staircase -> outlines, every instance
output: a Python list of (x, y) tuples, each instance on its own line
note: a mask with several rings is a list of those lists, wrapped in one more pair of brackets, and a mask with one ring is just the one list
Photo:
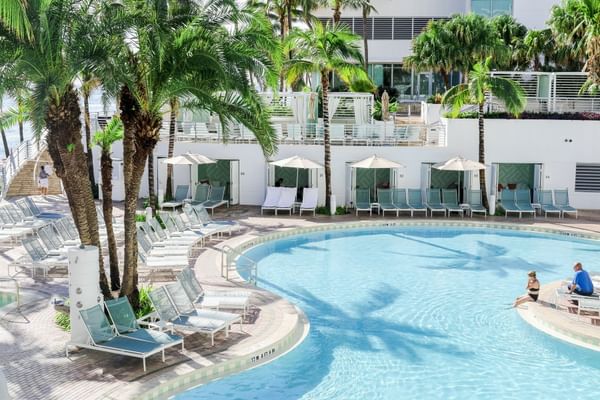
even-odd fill
[[(47, 151), (43, 151), (38, 160), (32, 159), (25, 161), (17, 173), (10, 182), (5, 197), (8, 198), (18, 196), (38, 195), (40, 193), (37, 184), (37, 178), (41, 165), (52, 165), (51, 157)], [(54, 172), (49, 178), (49, 182), (48, 195), (57, 195), (62, 193), (62, 189), (60, 180)]]

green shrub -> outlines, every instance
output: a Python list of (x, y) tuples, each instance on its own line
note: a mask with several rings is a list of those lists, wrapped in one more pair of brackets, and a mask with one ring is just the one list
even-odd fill
[(427, 98), (426, 102), (430, 104), (441, 104), (443, 95), (439, 93), (437, 93)]
[(339, 206), (336, 209), (335, 215), (345, 215), (349, 213), (346, 208), (347, 207)]
[(136, 219), (135, 217), (136, 222), (145, 222), (146, 220), (146, 215), (144, 214), (136, 214)]
[(139, 302), (140, 308), (136, 312), (136, 318), (140, 318), (154, 311), (151, 301), (148, 294), (152, 289), (151, 285), (146, 287), (141, 287), (139, 290)]
[(70, 315), (61, 311), (57, 311), (57, 312), (54, 319), (57, 326), (63, 330), (68, 332), (71, 330)]
[(328, 207), (321, 206), (316, 208), (316, 214), (323, 215), (331, 215), (330, 210)]

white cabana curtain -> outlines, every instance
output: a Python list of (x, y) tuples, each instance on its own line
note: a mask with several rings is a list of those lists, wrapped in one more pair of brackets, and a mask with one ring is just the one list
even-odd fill
[(355, 123), (357, 125), (361, 125), (369, 123), (368, 106), (367, 108), (368, 102), (368, 98), (364, 97), (355, 97), (353, 100), (354, 111)]
[(306, 125), (306, 105), (308, 97), (304, 95), (294, 95), (291, 100), (291, 108), (295, 122), (302, 125)]
[(331, 121), (336, 111), (339, 106), (341, 99), (341, 97), (337, 96), (332, 96), (328, 98), (329, 102), (329, 108), (328, 106), (329, 114), (329, 120)]

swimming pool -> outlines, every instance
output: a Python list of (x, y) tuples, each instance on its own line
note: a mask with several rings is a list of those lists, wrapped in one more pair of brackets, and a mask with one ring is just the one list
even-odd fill
[(484, 398), (591, 398), (597, 396), (596, 388), (600, 373), (600, 354), (561, 342), (531, 328), (509, 306), (515, 297), (523, 292), (529, 270), (536, 270), (542, 283), (570, 276), (572, 261), (579, 260), (590, 270), (598, 269), (599, 243), (560, 236), (494, 229), (410, 227), (406, 228), (380, 228), (330, 232), (290, 237), (253, 248), (246, 255), (259, 262), (259, 285), (281, 295), (302, 308), (312, 323), (309, 335), (301, 345), (289, 354), (267, 365), (190, 390), (177, 396), (179, 400), (202, 399), (403, 399), (443, 398), (475, 399)]
[(12, 293), (4, 292), (0, 292), (0, 308), (13, 302), (16, 301), (16, 295)]

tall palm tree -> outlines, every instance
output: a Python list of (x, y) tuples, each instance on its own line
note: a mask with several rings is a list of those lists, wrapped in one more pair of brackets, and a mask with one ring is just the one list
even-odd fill
[(596, 92), (600, 89), (600, 0), (564, 0), (561, 5), (557, 5), (552, 8), (549, 24), (558, 42), (571, 48), (572, 52), (577, 58), (585, 60), (584, 70), (588, 73), (588, 81), (582, 90), (588, 90)]
[[(485, 142), (484, 119), (484, 108), (486, 100), (486, 96), (491, 95), (504, 103), (505, 107), (508, 112), (517, 116), (523, 111), (526, 105), (525, 93), (522, 87), (516, 82), (512, 80), (504, 78), (492, 76), (490, 74), (491, 56), (486, 61), (475, 64), (468, 77), (468, 83), (464, 83), (453, 87), (445, 93), (442, 99), (442, 104), (451, 108), (450, 116), (455, 117), (459, 114), (464, 106), (470, 104), (476, 104), (478, 108), (479, 154), (479, 162), (485, 164)], [(483, 195), (483, 206), (489, 209), (487, 193), (486, 178), (485, 170), (481, 170), (479, 174), (480, 180), (480, 185)]]
[(507, 70), (517, 70), (527, 68), (529, 59), (525, 57), (523, 50), (524, 46), (524, 39), (527, 33), (527, 28), (516, 20), (512, 15), (500, 15), (492, 18), (491, 23), (508, 49), (510, 56), (500, 62), (496, 65), (498, 69)]
[(114, 81), (120, 83), (120, 110), (124, 128), (123, 150), (125, 189), (125, 257), (121, 294), (128, 296), (135, 306), (138, 301), (137, 246), (135, 218), (141, 180), (149, 155), (158, 141), (164, 107), (175, 97), (188, 99), (194, 106), (217, 114), (224, 127), (236, 120), (253, 131), (266, 155), (275, 152), (275, 135), (260, 98), (250, 81), (250, 75), (256, 80), (268, 79), (272, 85), (278, 77), (269, 54), (280, 50), (273, 36), (270, 24), (264, 15), (228, 0), (215, 0), (188, 7), (181, 7), (165, 0), (124, 0), (119, 8), (107, 8), (104, 17), (104, 27), (109, 29), (107, 43), (110, 56), (98, 64), (98, 68), (113, 74)]
[[(80, 23), (82, 14), (87, 13), (89, 4), (75, 0), (30, 0), (26, 2), (18, 0), (2, 0), (0, 4), (0, 24), (6, 28), (6, 37), (18, 50), (19, 56), (14, 66), (20, 75), (27, 77), (32, 87), (32, 124), (37, 134), (46, 128), (48, 149), (57, 175), (61, 178), (78, 231), (82, 244), (100, 247), (97, 216), (92, 192), (89, 183), (89, 175), (82, 143), (79, 100), (74, 84), (80, 69), (71, 56), (72, 45), (86, 26)], [(103, 266), (102, 256), (100, 254), (100, 285), (103, 293), (107, 298), (111, 296)]]
[(293, 83), (312, 73), (319, 73), (321, 82), (322, 102), (324, 126), (324, 161), (326, 188), (326, 205), (330, 206), (331, 188), (331, 151), (329, 123), (330, 119), (328, 104), (328, 99), (330, 80), (330, 74), (334, 73), (347, 83), (356, 80), (369, 80), (366, 72), (362, 67), (363, 59), (360, 48), (357, 44), (359, 37), (351, 33), (347, 28), (335, 23), (324, 25), (319, 22), (315, 22), (312, 30), (304, 31), (296, 30), (290, 34), (284, 45), (284, 49), (294, 49), (294, 58), (288, 61), (285, 67), (288, 82)]
[[(528, 31), (523, 41), (524, 49), (524, 54), (527, 59), (532, 65), (534, 71), (540, 71), (545, 64), (546, 66), (552, 57), (553, 57), (555, 48), (551, 30), (549, 29), (544, 29), (542, 30), (532, 30)], [(541, 59), (542, 55), (544, 60), (542, 64)]]
[(91, 149), (92, 140), (91, 135), (91, 119), (89, 103), (91, 92), (101, 86), (101, 82), (99, 78), (88, 72), (84, 72), (81, 79), (82, 83), (80, 90), (83, 98), (83, 105), (85, 141), (88, 147), (86, 150), (86, 155), (91, 187), (94, 192), (96, 185), (94, 172), (93, 153)]
[[(170, 158), (174, 156), (174, 148), (176, 136), (176, 120), (178, 115), (179, 109), (179, 100), (175, 97), (169, 100), (170, 119), (169, 120), (169, 133), (168, 152), (167, 157)], [(173, 199), (173, 179), (172, 181), (173, 173), (173, 165), (168, 163), (167, 168), (167, 173), (165, 194), (165, 198), (169, 199)]]
[[(100, 164), (102, 184), (102, 198), (103, 214), (107, 235), (107, 241), (109, 258), (111, 289), (116, 292), (120, 287), (120, 276), (118, 259), (117, 244), (113, 226), (112, 178), (113, 169), (111, 156), (112, 146), (115, 142), (123, 139), (123, 125), (119, 117), (115, 115), (108, 123), (105, 128), (100, 131), (95, 133), (92, 143), (100, 148), (101, 152)], [(91, 153), (91, 146), (89, 150)]]

